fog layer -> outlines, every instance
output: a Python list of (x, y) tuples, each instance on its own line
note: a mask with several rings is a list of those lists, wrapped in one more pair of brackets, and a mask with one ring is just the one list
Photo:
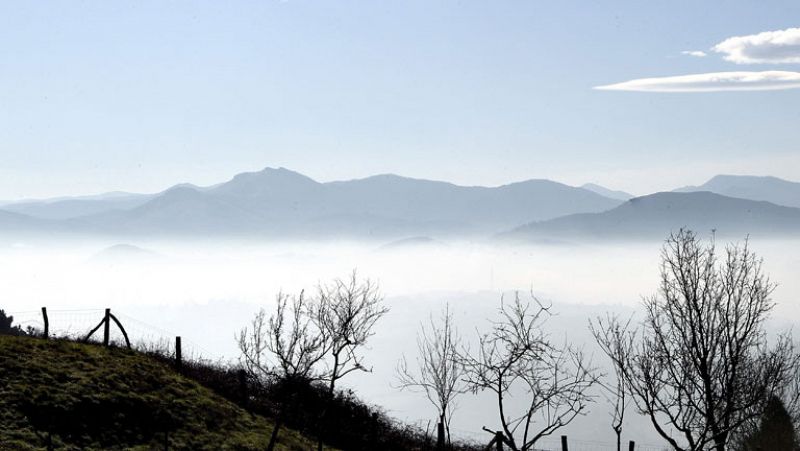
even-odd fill
[[(51, 329), (76, 333), (90, 330), (100, 319), (98, 309), (113, 308), (135, 341), (169, 340), (180, 334), (192, 354), (214, 359), (235, 360), (239, 354), (233, 337), (261, 306), (271, 310), (279, 290), (292, 293), (313, 289), (317, 283), (345, 276), (353, 269), (379, 283), (391, 312), (379, 323), (367, 354), (373, 372), (343, 380), (366, 401), (383, 406), (393, 417), (424, 425), (435, 415), (421, 394), (397, 391), (394, 376), (396, 362), (404, 353), (412, 362), (415, 356), (415, 338), (420, 323), (449, 303), (463, 336), (473, 341), (477, 329), (485, 329), (498, 308), (502, 294), (520, 290), (552, 303), (557, 315), (549, 323), (553, 337), (583, 345), (601, 367), (606, 364), (592, 343), (587, 327), (588, 318), (611, 311), (629, 314), (637, 309), (641, 296), (654, 293), (657, 287), (660, 241), (625, 245), (572, 245), (494, 246), (465, 242), (408, 240), (389, 246), (346, 242), (330, 243), (301, 242), (281, 243), (228, 242), (224, 243), (146, 241), (125, 243), (94, 241), (48, 243), (42, 240), (0, 243), (0, 306), (22, 323), (36, 325), (42, 305), (51, 310)], [(773, 296), (777, 303), (772, 322), (774, 328), (786, 328), (800, 321), (798, 268), (800, 264), (800, 240), (757, 240), (749, 244), (765, 261), (765, 269), (779, 285)], [(480, 426), (497, 427), (492, 399), (466, 395), (454, 417), (453, 430), (458, 436), (484, 438)], [(565, 430), (575, 439), (612, 441), (606, 403), (600, 398), (589, 414)], [(630, 438), (642, 443), (659, 443), (647, 422), (630, 415)]]

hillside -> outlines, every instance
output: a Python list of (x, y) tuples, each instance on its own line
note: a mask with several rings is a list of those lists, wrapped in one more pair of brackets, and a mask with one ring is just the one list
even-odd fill
[[(52, 445), (58, 450), (141, 450), (164, 449), (165, 431), (168, 431), (169, 449), (257, 450), (265, 448), (271, 429), (270, 422), (262, 417), (250, 414), (149, 357), (132, 351), (60, 341), (52, 341), (22, 337), (0, 336), (0, 442), (3, 450), (45, 450), (48, 433), (52, 434)], [(311, 444), (295, 433), (284, 429), (281, 434), (282, 450), (306, 450)]]
[(515, 229), (501, 236), (511, 239), (527, 240), (547, 238), (616, 238), (620, 239), (641, 238), (661, 238), (682, 227), (687, 227), (701, 233), (711, 233), (712, 229), (719, 235), (742, 238), (746, 235), (777, 236), (800, 236), (800, 209), (780, 206), (775, 204), (728, 197), (708, 192), (671, 193), (654, 194), (631, 199), (618, 207), (603, 213), (570, 215), (552, 220), (532, 223)]

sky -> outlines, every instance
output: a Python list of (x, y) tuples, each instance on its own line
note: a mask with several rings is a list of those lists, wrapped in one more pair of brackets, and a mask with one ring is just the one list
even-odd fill
[(546, 178), (574, 185), (593, 182), (639, 195), (702, 182), (719, 173), (769, 175), (800, 181), (800, 29), (800, 3), (792, 1), (665, 2), (423, 1), (371, 2), (359, 1), (159, 1), (0, 1), (0, 199), (7, 200), (116, 191), (155, 192), (182, 181), (205, 185), (226, 181), (237, 173), (282, 165), (324, 182), (387, 173), (473, 185), (497, 185), (532, 178)]

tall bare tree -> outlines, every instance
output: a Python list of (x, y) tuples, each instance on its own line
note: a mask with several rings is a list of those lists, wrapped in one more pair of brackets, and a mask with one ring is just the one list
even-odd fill
[(613, 380), (601, 382), (606, 398), (612, 406), (611, 419), (611, 426), (616, 436), (617, 451), (621, 451), (621, 437), (626, 409), (628, 402), (628, 393), (625, 383), (626, 366), (629, 358), (628, 354), (632, 346), (633, 335), (629, 333), (630, 319), (623, 323), (618, 317), (610, 314), (604, 318), (598, 317), (595, 323), (590, 321), (590, 330), (601, 349), (611, 361), (612, 366)]
[[(337, 382), (354, 371), (363, 371), (370, 372), (371, 368), (365, 367), (361, 353), (369, 338), (374, 335), (374, 326), (388, 312), (377, 284), (368, 279), (359, 279), (355, 270), (348, 278), (335, 280), (331, 283), (318, 285), (318, 296), (311, 317), (317, 327), (328, 340), (327, 353), (327, 370), (324, 378), (328, 383), (328, 394), (329, 402), (333, 398)], [(317, 450), (322, 451), (324, 428), (320, 427)], [(322, 412), (321, 421), (324, 421), (325, 412)]]
[[(462, 359), (466, 369), (466, 380), (474, 392), (489, 390), (496, 398), (500, 425), (502, 429), (495, 436), (500, 439), (514, 451), (530, 451), (539, 439), (551, 434), (585, 412), (593, 397), (588, 390), (599, 380), (596, 373), (582, 353), (567, 344), (556, 345), (542, 328), (551, 314), (549, 306), (545, 306), (532, 296), (533, 302), (522, 301), (517, 293), (511, 303), (501, 302), (500, 319), (494, 322), (491, 332), (480, 336), (477, 353), (466, 352)], [(527, 405), (522, 412), (508, 412), (507, 401), (511, 396), (515, 398), (526, 396)]]
[(267, 450), (274, 449), (282, 423), (284, 410), (291, 399), (297, 384), (305, 384), (319, 379), (322, 375), (317, 368), (329, 350), (330, 342), (325, 334), (309, 318), (309, 303), (302, 292), (298, 296), (291, 296), (279, 292), (276, 301), (276, 312), (268, 318), (263, 308), (258, 312), (252, 321), (250, 327), (241, 330), (237, 340), (241, 355), (242, 364), (251, 376), (262, 383), (275, 379), (283, 386), (279, 389), (278, 410), (275, 424)]
[(793, 373), (796, 360), (790, 338), (786, 335), (779, 336), (774, 346), (769, 346), (763, 325), (774, 305), (770, 297), (775, 286), (763, 272), (761, 261), (750, 250), (748, 244), (728, 246), (722, 256), (717, 255), (714, 240), (704, 244), (692, 231), (682, 230), (667, 239), (662, 252), (660, 289), (656, 295), (644, 299), (645, 316), (635, 341), (616, 344), (625, 351), (625, 382), (639, 411), (649, 417), (657, 432), (677, 450), (725, 450), (733, 433), (744, 424), (760, 415), (771, 396), (785, 386)]
[(416, 369), (411, 369), (404, 355), (398, 364), (397, 374), (401, 389), (420, 390), (424, 392), (428, 400), (437, 410), (440, 427), (446, 431), (446, 443), (450, 445), (450, 423), (455, 406), (455, 400), (457, 396), (466, 392), (467, 388), (462, 379), (465, 371), (458, 354), (462, 348), (462, 340), (453, 322), (453, 317), (448, 304), (437, 321), (431, 315), (427, 327), (422, 324), (417, 335), (417, 348)]

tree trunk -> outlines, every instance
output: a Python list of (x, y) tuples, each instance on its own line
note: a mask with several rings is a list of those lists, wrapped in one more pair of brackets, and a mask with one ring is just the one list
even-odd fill
[(441, 417), (437, 427), (437, 434), (436, 451), (445, 451), (445, 432), (444, 423)]
[(282, 414), (280, 413), (276, 416), (274, 428), (271, 435), (270, 440), (267, 446), (267, 451), (273, 451), (277, 443), (278, 435), (279, 435), (279, 431), (282, 425)]
[[(318, 438), (317, 451), (323, 451), (323, 446), (325, 419), (326, 416), (333, 399), (335, 387), (335, 383), (337, 376), (337, 371), (334, 369), (329, 386), (327, 395), (326, 406), (322, 411), (319, 419), (318, 432)], [(334, 359), (334, 368), (338, 368), (339, 357), (337, 353)]]

